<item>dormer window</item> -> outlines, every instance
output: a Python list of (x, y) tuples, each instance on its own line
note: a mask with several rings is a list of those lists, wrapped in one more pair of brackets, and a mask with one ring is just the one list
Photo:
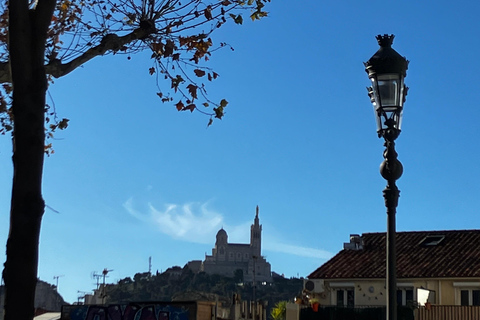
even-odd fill
[(420, 242), (420, 246), (435, 246), (439, 244), (444, 240), (445, 236), (443, 235), (429, 235), (431, 236), (427, 236)]

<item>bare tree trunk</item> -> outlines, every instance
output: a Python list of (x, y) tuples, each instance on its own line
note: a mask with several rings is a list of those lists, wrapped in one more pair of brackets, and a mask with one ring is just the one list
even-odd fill
[(5, 291), (5, 320), (31, 320), (34, 315), (34, 307), (35, 289), (37, 281), (38, 253), (41, 221), (44, 211), (44, 203), (41, 191), (45, 141), (44, 120), (45, 98), (47, 84), (44, 63), (44, 57), (46, 33), (52, 14), (55, 1), (46, 0), (40, 0), (34, 10), (29, 10), (28, 1), (24, 0), (9, 1), (9, 45), (13, 92), (13, 103), (12, 107), (14, 119), (13, 144), (13, 184), (10, 217), (10, 226), (6, 252), (7, 258), (4, 271)]

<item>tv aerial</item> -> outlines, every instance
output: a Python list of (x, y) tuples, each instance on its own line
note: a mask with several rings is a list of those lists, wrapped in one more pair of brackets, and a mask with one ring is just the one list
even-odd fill
[(105, 288), (105, 278), (106, 278), (108, 273), (113, 271), (115, 270), (111, 269), (104, 268), (103, 272), (102, 270), (103, 281), (103, 285)]
[(53, 278), (56, 282), (55, 289), (58, 293), (58, 282), (60, 277), (64, 277), (64, 275), (56, 275), (58, 276), (54, 276)]
[(100, 282), (100, 280), (103, 276), (102, 273), (98, 273), (95, 271), (94, 270), (91, 274), (92, 279), (95, 279), (96, 281), (96, 289), (98, 290)]

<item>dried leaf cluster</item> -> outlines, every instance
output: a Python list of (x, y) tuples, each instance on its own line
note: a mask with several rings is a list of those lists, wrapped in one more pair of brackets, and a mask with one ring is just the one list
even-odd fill
[[(243, 22), (243, 14), (247, 11), (252, 21), (267, 16), (263, 5), (271, 0), (58, 0), (51, 21), (46, 42), (45, 67), (51, 83), (56, 78), (64, 76), (95, 57), (110, 54), (126, 54), (128, 58), (135, 53), (145, 50), (151, 50), (152, 65), (148, 70), (149, 74), (156, 77), (158, 90), (157, 95), (164, 103), (173, 103), (179, 111), (199, 111), (209, 116), (209, 126), (215, 118), (222, 119), (227, 102), (224, 98), (219, 102), (212, 101), (207, 97), (206, 84), (218, 78), (218, 74), (206, 65), (212, 53), (221, 48), (232, 48), (225, 42), (213, 43), (212, 33), (230, 20), (240, 26)], [(14, 124), (11, 110), (11, 77), (9, 69), (8, 34), (8, 3), (5, 1), (0, 4), (0, 84), (0, 135), (12, 131)], [(52, 138), (55, 130), (67, 128), (68, 119), (57, 117), (54, 108), (46, 107), (46, 123), (47, 139)], [(30, 9), (34, 10), (38, 0), (30, 2)], [(163, 90), (163, 81), (167, 81), (168, 85)], [(47, 154), (51, 148), (46, 148)]]

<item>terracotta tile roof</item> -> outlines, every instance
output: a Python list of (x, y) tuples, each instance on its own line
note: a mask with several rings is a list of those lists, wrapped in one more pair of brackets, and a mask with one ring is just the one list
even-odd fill
[[(480, 230), (453, 230), (448, 231), (397, 232), (397, 278), (419, 278), (458, 277), (480, 277)], [(330, 279), (371, 278), (386, 278), (386, 260), (385, 245), (386, 233), (366, 233), (362, 235), (364, 247), (359, 250), (348, 250), (344, 249), (308, 276), (309, 279)], [(444, 236), (443, 240), (436, 245), (428, 246), (420, 243), (427, 237), (437, 236), (435, 240), (442, 239), (438, 236)]]

